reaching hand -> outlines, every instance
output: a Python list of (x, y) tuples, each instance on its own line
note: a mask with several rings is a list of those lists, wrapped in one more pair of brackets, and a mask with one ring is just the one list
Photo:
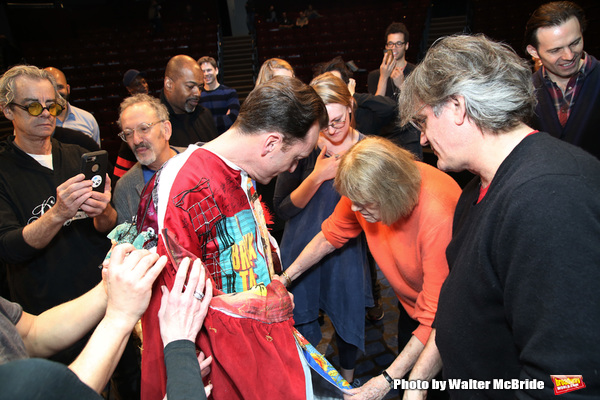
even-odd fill
[(147, 308), (150, 300), (153, 284), (167, 262), (166, 256), (161, 257), (146, 250), (136, 250), (131, 244), (124, 244), (114, 247), (109, 260), (104, 262), (102, 273), (108, 296), (108, 301), (106, 317), (133, 327)]
[(110, 177), (106, 173), (105, 186), (103, 192), (98, 192), (92, 191), (91, 195), (80, 207), (88, 216), (92, 218), (97, 216), (101, 214), (106, 208), (110, 202), (111, 198), (111, 182)]
[(197, 258), (193, 263), (187, 285), (184, 284), (190, 264), (190, 258), (185, 258), (179, 266), (173, 287), (170, 292), (166, 287), (162, 285), (162, 293), (161, 306), (158, 313), (161, 335), (164, 346), (173, 341), (184, 339), (194, 342), (203, 324), (212, 296), (212, 282), (205, 277), (205, 269), (201, 261)]
[(211, 371), (211, 370), (210, 363), (211, 365), (213, 359), (210, 355), (207, 359), (204, 354), (201, 350), (197, 357), (201, 371), (201, 377), (203, 378), (207, 376)]
[(338, 154), (327, 158), (327, 146), (323, 146), (323, 148), (317, 158), (313, 172), (315, 176), (319, 177), (319, 181), (322, 182), (329, 180), (336, 178), (335, 177), (340, 160)]
[(377, 375), (379, 376), (374, 377), (367, 382), (362, 386), (358, 388), (349, 390), (351, 395), (344, 395), (345, 400), (376, 400), (383, 399), (390, 390), (390, 386), (386, 379), (381, 375)]

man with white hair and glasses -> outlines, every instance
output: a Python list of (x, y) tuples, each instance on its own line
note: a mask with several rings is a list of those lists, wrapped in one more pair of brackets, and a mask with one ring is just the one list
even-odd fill
[(180, 147), (174, 147), (169, 145), (172, 129), (167, 108), (157, 99), (146, 94), (137, 94), (126, 99), (121, 103), (119, 123), (122, 129), (119, 136), (131, 149), (138, 161), (116, 184), (113, 201), (118, 214), (118, 223), (131, 222), (132, 218), (137, 212), (141, 194), (145, 185), (159, 168), (168, 160), (186, 148)]
[[(405, 122), (411, 120), (421, 128), (423, 145), (429, 143), (438, 157), (438, 167), (446, 172), (468, 170), (477, 175), (464, 189), (456, 209), (451, 242), (446, 251), (450, 272), (441, 290), (432, 334), (410, 376), (411, 380), (430, 380), (442, 366), (445, 379), (477, 382), (466, 390), (449, 387), (451, 398), (468, 399), (550, 398), (560, 386), (551, 374), (577, 374), (586, 388), (564, 395), (579, 398), (599, 398), (600, 380), (597, 373), (600, 347), (596, 338), (600, 328), (598, 315), (600, 270), (600, 162), (584, 151), (528, 126), (537, 104), (529, 66), (510, 47), (480, 36), (450, 36), (437, 42), (404, 84), (400, 100), (401, 114)], [(407, 393), (409, 398), (423, 398), (424, 391)]]

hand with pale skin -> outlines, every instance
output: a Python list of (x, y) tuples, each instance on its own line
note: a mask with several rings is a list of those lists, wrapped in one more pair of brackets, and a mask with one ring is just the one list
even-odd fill
[[(110, 202), (111, 198), (111, 182), (110, 177), (106, 174), (104, 191), (100, 192), (92, 191), (90, 197), (80, 205), (81, 210), (85, 212), (89, 217), (95, 217), (103, 213), (107, 207)], [(91, 187), (91, 180), (83, 182), (89, 182)]]
[(103, 262), (102, 277), (108, 296), (108, 300), (106, 312), (106, 318), (125, 322), (133, 327), (147, 308), (150, 300), (152, 284), (166, 263), (166, 256), (161, 257), (146, 250), (136, 250), (132, 245), (124, 244), (114, 248), (110, 259)]
[(349, 390), (350, 394), (344, 394), (344, 400), (376, 400), (383, 399), (388, 392), (389, 392), (391, 388), (389, 383), (382, 375), (378, 375), (368, 381), (362, 386), (358, 388)]
[(334, 179), (340, 162), (339, 156), (333, 155), (327, 157), (327, 147), (325, 144), (317, 158), (313, 172), (318, 178), (319, 176), (319, 181), (323, 182), (329, 180)]
[[(180, 263), (173, 287), (170, 292), (165, 285), (161, 287), (162, 293), (161, 306), (158, 313), (161, 335), (164, 346), (173, 341), (180, 340), (189, 340), (194, 343), (206, 316), (212, 295), (212, 282), (206, 278), (206, 273), (201, 261), (197, 258), (193, 263), (187, 285), (184, 284), (190, 264), (190, 259), (186, 258)], [(205, 294), (201, 301), (194, 297), (195, 292)]]
[[(165, 285), (161, 287), (162, 293), (161, 306), (158, 313), (161, 336), (164, 348), (173, 341), (184, 340), (195, 341), (206, 317), (212, 296), (212, 281), (206, 278), (206, 270), (200, 260), (196, 259), (192, 265), (187, 285), (185, 281), (190, 264), (190, 258), (185, 258), (179, 266), (172, 289), (169, 291)], [(205, 358), (204, 352), (199, 352), (198, 359), (202, 378), (210, 373), (210, 365), (212, 361), (212, 357)], [(212, 383), (204, 387), (207, 398), (212, 390)], [(203, 294), (202, 301), (195, 297), (195, 293)]]
[(396, 60), (395, 60), (392, 52), (390, 51), (386, 51), (383, 58), (382, 62), (380, 66), (380, 76), (385, 79), (387, 79), (391, 76), (395, 69), (396, 65)]
[(394, 68), (390, 76), (393, 82), (396, 87), (401, 88), (402, 84), (403, 84), (405, 79), (403, 71), (403, 69), (398, 68)]
[(352, 96), (355, 94), (356, 82), (354, 79), (350, 78), (348, 84), (348, 89), (350, 93), (351, 97)]
[(86, 202), (92, 195), (92, 184), (91, 180), (85, 180), (84, 174), (79, 174), (67, 180), (57, 187), (56, 202), (52, 210), (62, 221), (66, 221), (74, 217), (85, 201)]

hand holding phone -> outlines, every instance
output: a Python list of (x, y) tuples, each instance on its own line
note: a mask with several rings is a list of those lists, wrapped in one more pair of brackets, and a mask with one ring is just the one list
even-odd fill
[(95, 151), (97, 152), (84, 153), (81, 157), (81, 171), (85, 176), (85, 180), (92, 180), (92, 190), (98, 192), (104, 192), (108, 161), (108, 154), (106, 150)]

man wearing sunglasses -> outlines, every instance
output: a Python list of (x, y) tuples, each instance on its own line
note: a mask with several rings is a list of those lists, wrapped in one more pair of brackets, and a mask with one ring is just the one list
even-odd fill
[[(52, 307), (77, 297), (94, 287), (101, 279), (100, 265), (111, 244), (105, 235), (116, 223), (116, 212), (110, 204), (110, 180), (106, 179), (105, 192), (92, 192), (92, 182), (80, 174), (81, 156), (87, 150), (75, 145), (62, 143), (52, 138), (57, 118), (67, 104), (58, 93), (55, 81), (49, 73), (33, 66), (20, 65), (10, 69), (0, 79), (0, 108), (14, 126), (14, 134), (0, 144), (0, 259), (6, 264), (11, 300), (20, 303), (25, 311), (36, 315)], [(78, 345), (55, 359), (67, 363), (81, 350), (86, 342), (82, 342)]]
[(59, 95), (67, 102), (64, 108), (57, 116), (56, 121), (57, 126), (71, 129), (79, 131), (89, 136), (100, 146), (101, 144), (99, 126), (94, 116), (87, 111), (69, 104), (70, 91), (70, 87), (67, 82), (64, 73), (58, 69), (53, 67), (48, 67), (43, 69), (47, 71), (55, 78)]

